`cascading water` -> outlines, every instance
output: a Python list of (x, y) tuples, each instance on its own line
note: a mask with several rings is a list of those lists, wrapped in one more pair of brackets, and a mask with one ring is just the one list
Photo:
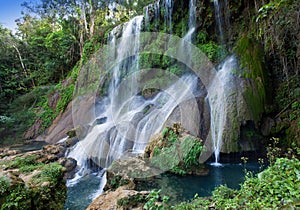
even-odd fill
[[(119, 157), (126, 148), (125, 144), (126, 140), (127, 134), (118, 132), (116, 131), (124, 129), (124, 127), (120, 128), (114, 121), (118, 120), (122, 121), (122, 116), (120, 113), (129, 96), (134, 92), (136, 92), (137, 85), (136, 84), (136, 79), (134, 76), (128, 78), (126, 90), (120, 88), (121, 76), (121, 72), (126, 73), (131, 70), (138, 70), (138, 56), (137, 52), (139, 48), (139, 34), (142, 26), (143, 16), (138, 16), (133, 19), (124, 25), (122, 33), (123, 39), (121, 38), (117, 52), (111, 52), (112, 59), (125, 58), (131, 53), (127, 50), (129, 49), (133, 50), (134, 55), (114, 67), (112, 77), (109, 89), (109, 93), (107, 99), (102, 99), (109, 102), (104, 103), (102, 108), (104, 111), (96, 119), (101, 119), (105, 118), (107, 122), (100, 124), (96, 124), (83, 140), (78, 143), (70, 152), (67, 156), (75, 158), (78, 164), (81, 168), (81, 171), (77, 174), (77, 178), (81, 177), (89, 167), (87, 164), (87, 160), (91, 159), (103, 168), (108, 167), (112, 160)], [(109, 36), (111, 48), (116, 49), (114, 45), (116, 45), (116, 39), (115, 30), (120, 30), (117, 28), (111, 32)], [(129, 43), (126, 38), (127, 37), (135, 34), (135, 40)]]
[[(147, 30), (150, 30), (150, 18), (154, 22), (156, 30), (160, 28), (159, 21), (160, 23), (160, 12), (163, 12), (164, 24), (164, 29), (170, 33), (172, 33), (172, 24), (173, 4), (173, 0), (158, 0), (156, 2), (145, 7), (145, 25)], [(163, 6), (163, 10), (160, 9), (160, 6)]]
[(172, 33), (172, 21), (173, 5), (173, 0), (165, 0), (164, 4), (165, 8), (165, 18), (164, 16), (165, 24), (165, 29), (169, 28), (169, 33)]
[(196, 5), (196, 0), (190, 0), (189, 5), (189, 18), (188, 27), (188, 31), (183, 38), (179, 48), (178, 51), (178, 53), (185, 52), (187, 52), (187, 55), (185, 56), (190, 56), (191, 52), (190, 53), (190, 49), (186, 49), (187, 46), (185, 42), (190, 42), (191, 44), (195, 30), (196, 22), (196, 10), (195, 3)]
[(208, 98), (210, 103), (211, 127), (211, 134), (213, 142), (213, 146), (215, 161), (214, 165), (219, 165), (219, 158), (223, 140), (224, 136), (224, 128), (227, 122), (227, 110), (228, 112), (227, 103), (227, 99), (230, 93), (230, 84), (233, 79), (232, 71), (237, 68), (237, 64), (236, 60), (234, 56), (231, 56), (225, 60), (223, 64), (221, 64), (216, 76), (212, 83), (212, 87), (209, 92)]
[(220, 40), (220, 44), (224, 47), (227, 43), (226, 44), (226, 39), (224, 33), (224, 29), (226, 26), (226, 33), (229, 38), (231, 34), (231, 32), (230, 19), (229, 21), (230, 15), (228, 1), (226, 0), (223, 1), (222, 4), (218, 1), (220, 0), (214, 0), (215, 14), (216, 23), (217, 23)]
[[(114, 29), (109, 36), (110, 43), (115, 50), (110, 53), (114, 60), (123, 60), (113, 68), (112, 75), (107, 98), (101, 100), (107, 102), (103, 103), (102, 112), (94, 119), (105, 119), (105, 121), (95, 125), (89, 132), (84, 139), (79, 142), (70, 152), (68, 156), (76, 159), (81, 169), (76, 178), (77, 179), (89, 172), (87, 163), (92, 161), (102, 168), (106, 168), (115, 160), (120, 158), (128, 152), (136, 154), (142, 153), (147, 145), (151, 135), (160, 132), (170, 116), (177, 106), (183, 102), (194, 98), (193, 91), (197, 88), (198, 78), (194, 75), (186, 75), (181, 78), (172, 79), (172, 85), (164, 87), (163, 91), (156, 94), (153, 98), (147, 99), (138, 94), (139, 90), (139, 85), (138, 81), (140, 76), (138, 61), (138, 53), (140, 42), (139, 36), (143, 20), (143, 16), (138, 16), (123, 26), (122, 35), (118, 43), (116, 39), (116, 32)], [(135, 37), (134, 40), (128, 39), (129, 35)], [(171, 5), (170, 1), (166, 1), (167, 5)]]
[(220, 38), (220, 42), (223, 46), (225, 43), (223, 31), (223, 27), (222, 29), (223, 23), (222, 25), (223, 20), (222, 22), (222, 17), (221, 8), (218, 0), (214, 0), (215, 14), (215, 16), (218, 28)]
[[(191, 31), (193, 31), (194, 32), (196, 24), (196, 0), (190, 0), (189, 5), (189, 20), (188, 24), (189, 28), (189, 32), (188, 33)], [(193, 37), (189, 38), (191, 39)], [(192, 40), (188, 40), (190, 41)]]
[[(231, 79), (231, 71), (236, 67), (235, 63), (235, 59), (233, 56), (226, 59), (224, 63), (221, 66), (213, 82), (211, 87), (213, 87), (210, 92), (209, 99), (211, 110), (211, 135), (213, 143), (213, 147), (215, 159), (214, 165), (219, 165), (219, 157), (222, 146), (224, 128), (226, 124), (227, 110), (226, 105), (227, 107), (226, 101), (228, 84), (230, 83)], [(218, 0), (214, 0), (215, 16), (218, 28), (220, 40), (220, 44), (225, 48), (225, 41), (223, 29), (223, 21), (224, 23), (222, 12), (224, 6), (220, 5)], [(229, 13), (227, 0), (224, 2), (225, 8), (225, 12), (226, 24), (229, 24), (229, 18), (228, 13)], [(221, 49), (220, 53), (220, 57), (223, 57), (224, 49)]]

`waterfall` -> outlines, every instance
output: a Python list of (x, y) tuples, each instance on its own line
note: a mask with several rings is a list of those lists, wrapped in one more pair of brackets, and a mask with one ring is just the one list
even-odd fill
[[(210, 92), (209, 99), (211, 110), (211, 135), (213, 143), (213, 147), (215, 159), (215, 165), (218, 165), (220, 153), (224, 136), (224, 128), (226, 124), (227, 112), (227, 101), (226, 103), (227, 95), (227, 89), (231, 81), (231, 71), (236, 67), (235, 63), (235, 59), (232, 55), (231, 57), (227, 58), (221, 66), (212, 84), (213, 89)], [(218, 0), (214, 0), (215, 13), (215, 17), (218, 29), (220, 40), (220, 44), (223, 46), (219, 53), (220, 59), (225, 55), (225, 51), (226, 43), (224, 33), (224, 27), (227, 26), (228, 30), (230, 30), (229, 15), (229, 9), (227, 0), (226, 0), (220, 4)], [(230, 35), (230, 31), (226, 34)]]
[(171, 0), (165, 0), (164, 5), (164, 11), (165, 9), (164, 13), (165, 27), (165, 29), (168, 31), (169, 28), (169, 33), (172, 33), (172, 21), (173, 5), (173, 1)]
[(233, 79), (232, 71), (237, 68), (236, 60), (234, 56), (231, 56), (225, 60), (223, 64), (221, 64), (218, 71), (216, 76), (213, 81), (209, 93), (208, 97), (210, 104), (211, 128), (211, 133), (213, 144), (213, 148), (215, 159), (214, 165), (219, 165), (219, 157), (222, 146), (224, 134), (224, 129), (227, 122), (227, 114), (228, 110), (227, 105), (227, 99), (229, 95), (229, 88), (230, 84)]
[[(198, 80), (197, 75), (185, 75), (180, 78), (171, 75), (165, 78), (171, 81), (171, 85), (161, 88), (164, 91), (161, 91), (151, 98), (146, 98), (140, 95), (140, 86), (139, 82), (141, 75), (139, 67), (139, 63), (140, 33), (142, 28), (143, 16), (138, 16), (123, 25), (116, 28), (109, 34), (108, 40), (111, 47), (110, 58), (111, 61), (121, 61), (112, 68), (111, 75), (111, 80), (109, 85), (107, 97), (101, 99), (102, 102), (97, 109), (102, 111), (98, 113), (87, 135), (72, 148), (67, 157), (75, 158), (81, 169), (77, 174), (75, 180), (68, 182), (73, 183), (78, 179), (88, 173), (90, 173), (89, 164), (94, 163), (105, 170), (114, 160), (122, 158), (126, 153), (141, 154), (147, 145), (151, 135), (161, 132), (162, 128), (166, 125), (170, 116), (180, 103), (196, 98), (193, 93), (197, 88)], [(165, 22), (171, 21), (171, 11), (172, 1), (166, 0), (165, 4), (169, 8)], [(122, 29), (121, 37), (117, 40), (118, 32)], [(129, 40), (128, 37), (134, 37)]]
[(215, 16), (218, 28), (220, 38), (220, 42), (222, 45), (225, 44), (223, 30), (222, 17), (221, 8), (218, 0), (214, 0), (215, 14)]
[(219, 35), (220, 37), (220, 43), (223, 47), (224, 46), (227, 44), (225, 40), (224, 31), (225, 26), (227, 30), (228, 31), (226, 31), (229, 38), (231, 34), (231, 32), (230, 19), (229, 21), (230, 15), (228, 1), (226, 0), (221, 4), (220, 5), (219, 0), (214, 0), (215, 14), (215, 18), (217, 23)]
[[(165, 29), (166, 32), (172, 33), (172, 25), (173, 5), (173, 0), (158, 0), (158, 1), (145, 7), (145, 12), (144, 10), (145, 16), (145, 25), (147, 30), (150, 30), (150, 22), (153, 21), (155, 25), (155, 28), (157, 31), (160, 27), (159, 23), (160, 21), (160, 15), (162, 15), (164, 19), (164, 25), (162, 29)], [(163, 8), (161, 11), (160, 6), (164, 7)]]
[[(101, 168), (105, 168), (109, 166), (113, 159), (119, 158), (126, 149), (126, 137), (128, 137), (128, 130), (126, 131), (125, 127), (119, 125), (114, 121), (121, 121), (126, 117), (122, 115), (123, 108), (128, 108), (126, 105), (128, 99), (136, 90), (137, 86), (136, 76), (128, 77), (128, 81), (126, 81), (127, 87), (121, 86), (120, 85), (122, 78), (121, 72), (127, 74), (131, 71), (137, 71), (138, 67), (139, 34), (142, 27), (143, 16), (137, 16), (123, 26), (122, 37), (116, 48), (116, 31), (120, 30), (120, 27), (115, 28), (109, 35), (110, 44), (112, 49), (117, 49), (117, 52), (111, 52), (111, 57), (112, 61), (118, 59), (125, 58), (132, 54), (134, 55), (116, 65), (113, 70), (107, 98), (103, 99), (103, 101), (108, 101), (101, 106), (102, 110), (105, 110), (94, 120), (106, 118), (106, 122), (100, 124), (96, 124), (83, 140), (76, 144), (73, 149), (69, 152), (68, 156), (76, 159), (81, 169), (76, 178), (84, 175), (89, 172), (89, 167), (88, 162), (92, 160), (98, 164)], [(128, 43), (126, 37), (134, 35), (135, 39)], [(124, 130), (125, 133), (119, 132), (117, 130)]]
[(145, 27), (149, 32), (150, 28), (150, 23), (149, 10), (149, 6), (146, 6), (145, 9)]
[(194, 27), (195, 29), (196, 23), (196, 0), (190, 0), (189, 5), (189, 21), (188, 23), (189, 31), (193, 30)]

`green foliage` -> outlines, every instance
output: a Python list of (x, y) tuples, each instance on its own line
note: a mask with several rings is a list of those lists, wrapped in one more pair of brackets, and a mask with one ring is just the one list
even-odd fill
[(278, 158), (276, 162), (265, 170), (254, 177), (250, 175), (247, 176), (245, 182), (241, 186), (241, 190), (233, 190), (225, 186), (221, 186), (215, 189), (211, 200), (203, 198), (195, 198), (192, 202), (188, 203), (185, 202), (174, 206), (174, 209), (209, 209), (212, 205), (217, 209), (257, 209), (261, 208), (266, 209), (284, 209), (288, 208), (295, 209), (299, 208), (299, 201), (298, 196), (300, 193), (300, 161), (297, 159)]
[(97, 36), (95, 36), (90, 39), (90, 40), (86, 42), (84, 46), (83, 51), (81, 62), (83, 63), (87, 62), (92, 54), (96, 52), (96, 51), (100, 49), (102, 40), (102, 38)]
[(66, 87), (61, 89), (60, 95), (61, 97), (57, 104), (56, 111), (57, 112), (59, 112), (64, 111), (67, 106), (72, 99), (73, 95), (73, 93), (75, 85), (73, 84), (70, 85)]
[(9, 178), (5, 176), (1, 176), (0, 179), (0, 194), (2, 198), (2, 194), (3, 195), (9, 191), (9, 187), (11, 186)]
[(63, 176), (63, 168), (60, 164), (56, 162), (53, 162), (48, 164), (44, 164), (38, 169), (42, 172), (34, 176), (33, 180), (32, 178), (32, 183), (35, 184), (40, 184), (44, 182), (48, 182), (53, 186), (60, 184), (62, 180)]
[(283, 78), (280, 78), (281, 82), (285, 79), (287, 79), (298, 74), (296, 69), (299, 69), (299, 65), (298, 48), (299, 38), (298, 38), (300, 27), (298, 19), (298, 12), (300, 8), (299, 2), (296, 0), (275, 0), (273, 1), (268, 1), (261, 5), (256, 18), (256, 21), (258, 25), (258, 37), (262, 39), (265, 50), (270, 59), (270, 64), (272, 61), (272, 69), (271, 69), (274, 74), (278, 74)]
[(24, 187), (20, 185), (17, 185), (15, 189), (11, 190), (9, 194), (4, 197), (0, 198), (0, 204), (1, 210), (16, 210), (14, 209), (21, 210), (27, 210), (31, 209), (30, 197), (29, 190), (27, 187)]
[(140, 194), (135, 194), (137, 195), (134, 195), (117, 200), (117, 204), (119, 207), (123, 207), (124, 209), (128, 209), (137, 207), (144, 204), (146, 201), (146, 200), (145, 196)]
[(222, 52), (222, 48), (221, 46), (214, 43), (215, 42), (209, 41), (211, 42), (202, 43), (204, 44), (199, 44), (198, 47), (212, 62), (216, 62), (220, 60), (222, 60), (223, 59), (219, 57), (221, 50)]
[(184, 158), (184, 164), (186, 168), (192, 167), (193, 166), (198, 165), (199, 161), (198, 160), (199, 156), (203, 150), (203, 146), (199, 140), (188, 137), (181, 143), (181, 147), (180, 145)]
[(50, 180), (51, 181), (56, 181), (62, 178), (63, 176), (63, 168), (59, 163), (55, 162), (49, 164), (47, 164), (43, 166), (42, 171), (40, 175), (37, 176), (40, 178), (45, 178)]
[(152, 190), (148, 195), (146, 198), (147, 202), (145, 204), (143, 208), (146, 210), (162, 210), (166, 209), (167, 206), (166, 205), (169, 199), (169, 197), (168, 196), (164, 196), (162, 199), (162, 202), (159, 204), (156, 202), (160, 201), (160, 191)]
[(299, 110), (299, 102), (295, 101), (300, 95), (299, 91), (298, 93), (299, 83), (299, 77), (297, 76), (293, 76), (295, 77), (291, 77), (288, 81), (282, 82), (276, 91), (275, 102), (278, 109), (283, 109), (289, 104), (292, 102), (293, 102), (291, 108), (296, 111), (297, 110)]
[(21, 173), (29, 173), (41, 167), (43, 164), (36, 162), (37, 156), (35, 155), (28, 155), (30, 156), (22, 157), (17, 157), (7, 165), (8, 168), (12, 168), (13, 169), (17, 168), (19, 169)]
[(175, 174), (182, 175), (186, 175), (188, 171), (191, 171), (194, 167), (198, 166), (198, 158), (200, 154), (203, 150), (203, 146), (200, 141), (196, 139), (191, 137), (184, 138), (179, 138), (178, 134), (172, 129), (167, 127), (163, 129), (162, 134), (164, 146), (161, 148), (155, 145), (154, 149), (153, 156), (150, 161), (154, 166), (159, 168), (165, 171), (169, 171)]
[(184, 73), (183, 69), (182, 69), (177, 65), (176, 64), (172, 66), (167, 68), (166, 71), (170, 72), (172, 76), (173, 75), (180, 76)]
[(129, 184), (129, 180), (125, 179), (121, 179), (123, 178), (120, 176), (115, 176), (109, 180), (110, 189), (114, 190), (120, 187), (121, 186), (123, 186)]
[[(15, 179), (4, 176), (0, 176), (0, 205), (1, 209), (61, 209), (63, 206), (64, 200), (66, 196), (66, 190), (65, 183), (63, 180), (63, 167), (59, 163), (55, 162), (47, 164), (38, 162), (38, 155), (29, 155), (27, 156), (17, 157), (10, 161), (4, 162), (0, 162), (4, 167), (14, 169), (19, 169), (20, 173), (27, 174), (37, 169), (37, 174), (31, 178), (30, 182), (25, 185), (23, 182), (14, 182), (10, 183), (10, 179)], [(47, 187), (42, 185), (46, 183), (50, 183)]]

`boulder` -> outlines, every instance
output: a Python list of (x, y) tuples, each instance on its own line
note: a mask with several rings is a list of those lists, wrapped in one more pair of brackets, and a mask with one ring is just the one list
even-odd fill
[(124, 158), (114, 161), (107, 171), (107, 182), (105, 187), (105, 191), (110, 189), (114, 190), (121, 186), (126, 185), (128, 190), (129, 189), (134, 189), (135, 187), (135, 182), (141, 180), (148, 180), (162, 173), (160, 170), (154, 167), (150, 164), (149, 160), (140, 158), (141, 157), (127, 157), (129, 158)]
[(71, 158), (60, 158), (58, 162), (65, 168), (65, 172), (64, 177), (65, 180), (69, 179), (73, 179), (75, 175), (76, 171), (77, 161), (75, 159)]
[[(66, 158), (59, 159), (64, 148), (60, 145), (47, 145), (41, 150), (28, 152), (21, 154), (17, 154), (14, 152), (6, 152), (8, 155), (0, 159), (0, 180), (1, 184), (0, 197), (0, 208), (4, 209), (12, 205), (18, 207), (15, 209), (62, 209), (65, 201), (67, 190), (64, 177), (69, 173), (72, 173), (76, 167), (76, 161), (70, 158)], [(15, 195), (23, 199), (16, 199)]]
[(129, 209), (136, 210), (142, 210), (143, 208), (144, 202), (141, 201), (143, 200), (147, 200), (145, 199), (149, 192), (145, 191), (140, 192), (126, 189), (126, 186), (122, 187), (119, 187), (117, 190), (113, 191), (108, 191), (101, 195), (92, 202), (92, 204), (88, 206), (87, 210), (125, 210)]

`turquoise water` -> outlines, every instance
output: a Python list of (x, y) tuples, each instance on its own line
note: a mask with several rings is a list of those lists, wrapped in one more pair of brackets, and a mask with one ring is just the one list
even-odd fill
[(240, 185), (244, 180), (245, 176), (245, 167), (249, 171), (256, 173), (259, 171), (259, 164), (255, 162), (251, 162), (246, 164), (246, 166), (240, 163), (233, 164), (231, 163), (222, 164), (218, 167), (208, 164), (209, 174), (206, 176), (179, 176), (168, 174), (164, 174), (154, 180), (150, 182), (142, 183), (139, 187), (138, 185), (139, 190), (161, 189), (161, 194), (169, 196), (171, 203), (177, 203), (183, 201), (191, 200), (196, 193), (200, 197), (211, 196), (213, 190), (218, 186), (222, 185), (226, 185), (231, 188), (235, 189), (239, 189)]
[[(215, 187), (222, 185), (226, 185), (231, 188), (238, 189), (241, 182), (243, 182), (245, 175), (245, 168), (249, 171), (256, 173), (259, 171), (259, 164), (256, 162), (248, 162), (245, 167), (242, 163), (225, 163), (218, 167), (208, 164), (209, 174), (206, 176), (178, 176), (167, 174), (163, 174), (153, 180), (141, 183), (137, 186), (138, 190), (144, 190), (161, 189), (161, 194), (169, 196), (171, 203), (177, 203), (183, 201), (191, 200), (196, 193), (201, 197), (210, 196)], [(92, 174), (85, 177), (78, 183), (68, 188), (68, 196), (64, 210), (80, 210), (84, 209), (92, 202), (93, 198), (99, 189), (100, 183), (100, 178), (97, 176)]]
[(22, 153), (33, 151), (39, 150), (43, 148), (42, 147), (48, 144), (49, 143), (47, 143), (43, 141), (33, 141), (31, 142), (20, 145), (12, 146), (11, 145), (10, 149), (18, 150)]
[(73, 185), (68, 187), (67, 198), (64, 208), (64, 210), (83, 210), (87, 208), (90, 203), (91, 205), (91, 203), (97, 194), (100, 187), (100, 177), (99, 177), (95, 174), (91, 174), (84, 177), (77, 183)]

